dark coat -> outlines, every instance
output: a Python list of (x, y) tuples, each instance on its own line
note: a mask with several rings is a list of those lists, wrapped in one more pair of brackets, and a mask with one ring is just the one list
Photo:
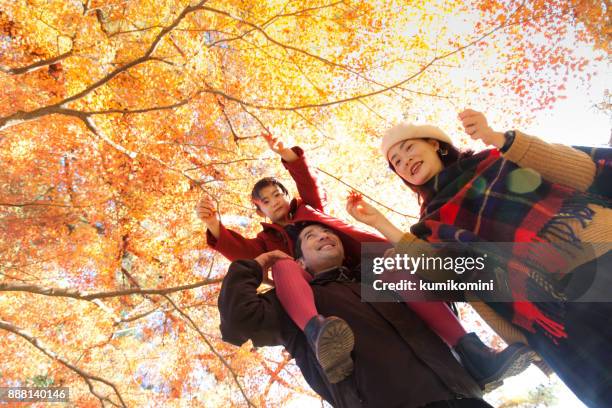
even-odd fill
[(273, 289), (260, 295), (256, 291), (262, 280), (262, 269), (256, 261), (241, 260), (232, 263), (224, 280), (218, 302), (221, 319), (221, 331), (223, 340), (239, 346), (251, 338), (255, 346), (272, 346), (283, 345), (295, 359), (307, 382), (318, 394), (337, 407), (419, 407), (430, 402), (461, 397), (478, 398), (482, 395), (479, 387), (455, 359), (446, 345), (403, 303), (396, 302), (380, 303), (361, 303), (360, 283), (344, 279), (340, 269), (318, 275), (311, 282), (317, 308), (321, 314), (338, 316), (347, 321), (355, 335), (355, 347), (353, 353), (355, 368), (352, 376), (336, 385), (329, 384), (324, 377), (303, 333), (291, 320), (282, 307)]
[[(364, 231), (347, 224), (340, 220), (323, 213), (323, 201), (315, 178), (308, 166), (302, 149), (294, 146), (292, 150), (300, 157), (294, 162), (282, 162), (296, 183), (300, 197), (292, 200), (290, 206), (291, 219), (294, 223), (303, 222), (318, 222), (328, 226), (336, 232), (342, 241), (348, 258), (348, 264), (352, 266), (358, 263), (362, 242), (387, 242), (381, 236)], [(263, 253), (278, 249), (293, 256), (293, 241), (282, 226), (269, 223), (261, 223), (262, 229), (255, 238), (246, 238), (221, 224), (219, 238), (217, 239), (207, 230), (207, 244), (231, 261), (242, 259), (252, 259)]]

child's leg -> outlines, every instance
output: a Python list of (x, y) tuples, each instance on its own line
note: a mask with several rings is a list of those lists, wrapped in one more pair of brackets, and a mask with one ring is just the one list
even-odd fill
[[(495, 351), (482, 343), (475, 333), (467, 333), (458, 319), (444, 302), (432, 302), (416, 301), (409, 299), (404, 290), (399, 292), (406, 304), (442, 339), (457, 352), (461, 359), (462, 363), (467, 370), (483, 389), (489, 391), (500, 385), (504, 378), (517, 374), (525, 370), (531, 364), (534, 354), (527, 345), (520, 343), (512, 344), (500, 352)], [(383, 274), (383, 280), (390, 282), (398, 282), (400, 278), (412, 281), (417, 279), (416, 275), (396, 273)]]
[(350, 354), (354, 346), (354, 336), (352, 331), (345, 321), (335, 316), (325, 317), (318, 315), (314, 301), (314, 295), (308, 282), (313, 278), (296, 262), (289, 259), (283, 259), (275, 263), (272, 268), (272, 273), (276, 289), (276, 294), (285, 310), (304, 333), (329, 382), (333, 384), (338, 383), (350, 375), (353, 369), (353, 361)]
[[(460, 339), (467, 334), (461, 323), (446, 303), (438, 301), (419, 301), (419, 297), (420, 293), (415, 293), (403, 291), (396, 292), (403, 298), (405, 303), (426, 323), (428, 327), (432, 330), (451, 347), (456, 346)], [(407, 281), (414, 282), (418, 288), (419, 282), (419, 277), (415, 274), (400, 272), (388, 272), (381, 275), (382, 281), (396, 283), (402, 281)]]
[[(314, 298), (311, 287), (308, 283), (312, 278), (298, 263), (292, 260), (280, 260), (272, 268), (272, 274), (275, 284), (277, 296), (288, 314), (302, 331), (307, 322), (318, 314), (314, 302)], [(461, 337), (467, 334), (460, 322), (447, 305), (442, 302), (406, 302), (409, 307), (442, 339), (451, 346), (455, 346)]]
[(465, 330), (458, 319), (446, 303), (442, 302), (405, 302), (436, 334), (452, 347), (456, 346), (460, 339), (468, 333)]
[(276, 290), (276, 294), (285, 310), (298, 327), (303, 331), (308, 321), (318, 314), (314, 301), (312, 289), (308, 283), (313, 278), (296, 261), (286, 259), (278, 261), (272, 266), (272, 275)]

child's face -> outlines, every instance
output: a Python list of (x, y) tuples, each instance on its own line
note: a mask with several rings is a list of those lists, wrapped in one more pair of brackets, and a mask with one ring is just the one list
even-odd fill
[(290, 207), (290, 202), (288, 198), (278, 186), (274, 185), (269, 185), (260, 190), (259, 195), (260, 198), (252, 201), (259, 207), (260, 211), (273, 222), (282, 222), (287, 221)]

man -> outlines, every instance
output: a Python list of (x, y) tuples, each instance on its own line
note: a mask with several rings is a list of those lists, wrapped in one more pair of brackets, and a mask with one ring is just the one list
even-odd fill
[(284, 311), (273, 290), (259, 295), (257, 289), (269, 267), (275, 263), (284, 264), (294, 262), (280, 251), (272, 251), (259, 256), (254, 260), (241, 260), (233, 262), (224, 280), (219, 299), (219, 308), (221, 316), (221, 332), (224, 340), (240, 346), (250, 338), (255, 346), (283, 345), (295, 359), (309, 385), (320, 395), (336, 407), (490, 407), (481, 397), (480, 387), (461, 366), (444, 343), (403, 303), (361, 303), (361, 285), (353, 279), (351, 272), (342, 266), (344, 251), (341, 239), (325, 225), (311, 223), (300, 231), (296, 244), (296, 256), (300, 264), (314, 276), (311, 284), (318, 309), (323, 314), (337, 316), (348, 324), (354, 333), (354, 347), (352, 354), (353, 372), (348, 378), (336, 384), (329, 383), (322, 372), (303, 332), (295, 325)]

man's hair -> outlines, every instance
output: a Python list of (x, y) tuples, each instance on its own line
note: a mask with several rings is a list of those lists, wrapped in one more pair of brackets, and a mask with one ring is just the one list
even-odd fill
[[(266, 187), (271, 186), (276, 186), (286, 195), (290, 195), (286, 187), (276, 179), (273, 177), (265, 177), (256, 182), (251, 192), (251, 198), (254, 202), (254, 200), (261, 200), (260, 192)], [(260, 210), (259, 206), (256, 204), (257, 209)]]

